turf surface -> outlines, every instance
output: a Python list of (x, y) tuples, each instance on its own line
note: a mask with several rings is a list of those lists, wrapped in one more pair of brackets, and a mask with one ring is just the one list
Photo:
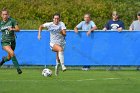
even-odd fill
[(15, 69), (0, 69), (0, 93), (139, 93), (140, 91), (140, 72), (138, 71), (92, 71), (94, 70), (90, 71), (73, 70), (69, 70), (65, 72), (60, 72), (60, 75), (57, 77), (54, 76), (54, 72), (52, 77), (48, 77), (48, 78), (41, 76), (41, 70), (43, 69), (23, 69), (23, 74), (18, 76)]

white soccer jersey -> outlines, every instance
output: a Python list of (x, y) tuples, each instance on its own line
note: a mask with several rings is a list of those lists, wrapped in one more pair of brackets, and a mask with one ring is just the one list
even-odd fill
[(50, 31), (50, 43), (61, 45), (64, 45), (65, 44), (65, 40), (63, 35), (59, 33), (63, 30), (66, 29), (65, 24), (63, 22), (59, 22), (59, 23), (60, 24), (56, 25), (52, 22), (48, 22), (50, 23), (44, 23), (43, 26), (44, 27), (48, 28), (48, 31)]

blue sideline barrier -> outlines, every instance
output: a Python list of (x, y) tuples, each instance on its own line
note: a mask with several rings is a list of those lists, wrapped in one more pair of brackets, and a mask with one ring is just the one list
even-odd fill
[[(136, 31), (130, 32), (131, 31), (126, 31), (119, 33), (116, 31), (96, 31), (89, 36), (90, 37), (87, 36), (85, 31), (81, 31), (79, 34), (75, 34), (73, 31), (69, 31), (68, 30), (66, 39), (65, 56), (65, 64), (68, 65), (140, 65), (140, 37), (140, 31)], [(42, 34), (42, 39), (40, 42), (37, 38), (37, 31), (28, 31), (24, 30), (16, 34), (17, 36), (17, 46), (15, 52), (18, 60), (21, 65), (55, 65), (55, 53), (50, 50), (49, 41), (49, 32), (43, 31)], [(6, 53), (2, 50), (0, 45), (0, 58), (6, 55)], [(10, 62), (5, 63), (8, 64), (12, 64), (11, 60)]]

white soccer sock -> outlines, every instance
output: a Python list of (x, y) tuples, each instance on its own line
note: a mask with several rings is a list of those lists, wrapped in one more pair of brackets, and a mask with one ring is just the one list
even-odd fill
[(56, 58), (56, 65), (57, 67), (60, 63)]
[(58, 53), (58, 54), (60, 61), (61, 65), (64, 66), (64, 56), (63, 52), (64, 51)]

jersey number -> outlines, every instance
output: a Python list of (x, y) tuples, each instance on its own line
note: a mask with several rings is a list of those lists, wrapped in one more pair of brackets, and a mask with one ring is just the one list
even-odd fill
[(5, 34), (9, 34), (9, 31), (8, 30), (4, 31), (7, 33)]

